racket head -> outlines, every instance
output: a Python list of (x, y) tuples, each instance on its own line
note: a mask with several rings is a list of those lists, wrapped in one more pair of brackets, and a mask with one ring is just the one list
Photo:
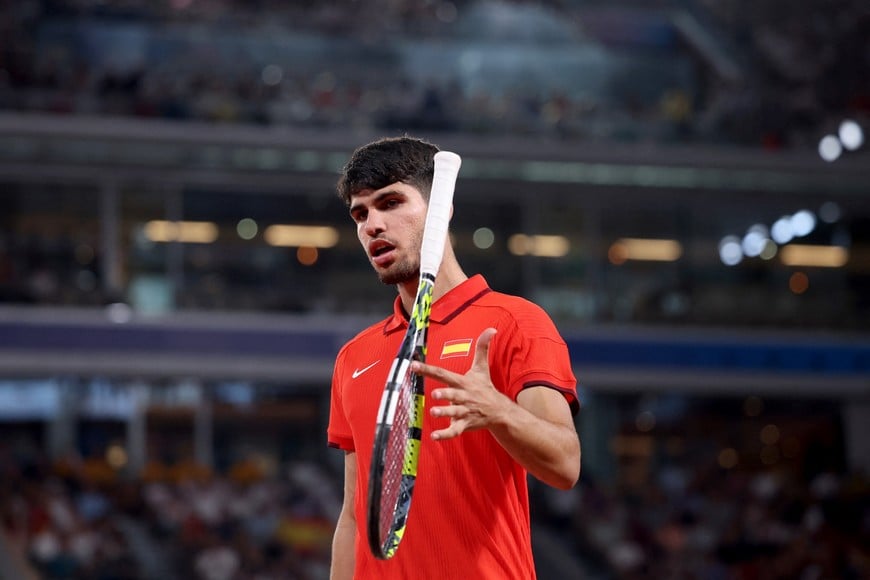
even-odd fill
[(389, 559), (394, 555), (404, 534), (416, 480), (420, 453), (425, 401), (423, 377), (410, 371), (410, 364), (415, 360), (426, 361), (426, 341), (434, 276), (421, 276), (421, 283), (407, 332), (397, 355), (392, 364), (379, 408), (372, 459), (369, 475), (367, 533), (370, 550), (378, 559)]
[(435, 278), (440, 267), (446, 242), (456, 180), (461, 163), (460, 155), (446, 151), (440, 151), (434, 155), (434, 171), (420, 253), (420, 279), (406, 334), (391, 367), (381, 400), (375, 430), (375, 439), (368, 482), (367, 535), (370, 550), (377, 559), (388, 559), (394, 555), (405, 532), (418, 470), (425, 403), (423, 378), (409, 371), (412, 360), (425, 361), (427, 337)]

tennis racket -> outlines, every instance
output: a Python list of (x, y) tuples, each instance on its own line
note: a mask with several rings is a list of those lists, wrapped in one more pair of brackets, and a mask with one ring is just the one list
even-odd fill
[(419, 285), (409, 321), (408, 329), (390, 369), (379, 406), (368, 489), (367, 534), (370, 548), (375, 558), (388, 559), (394, 555), (405, 532), (418, 468), (423, 423), (425, 398), (422, 377), (409, 371), (413, 360), (425, 361), (427, 337), (435, 278), (442, 260), (456, 179), (462, 159), (453, 152), (440, 151), (434, 155), (434, 173), (421, 248)]

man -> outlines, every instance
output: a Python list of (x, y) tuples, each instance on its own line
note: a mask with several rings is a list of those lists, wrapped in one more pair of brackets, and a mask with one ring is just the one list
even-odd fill
[(434, 289), (426, 364), (414, 363), (425, 382), (427, 412), (413, 502), (402, 543), (391, 560), (377, 560), (369, 553), (365, 532), (367, 485), (377, 410), (390, 365), (404, 335), (418, 285), (420, 249), (437, 147), (418, 138), (386, 138), (356, 149), (344, 170), (337, 187), (356, 225), (358, 238), (381, 282), (398, 288), (393, 315), (361, 332), (340, 350), (334, 368), (328, 436), (329, 445), (345, 450), (344, 501), (333, 539), (331, 579), (425, 579), (526, 580), (535, 577), (531, 548), (527, 473), (558, 489), (570, 489), (577, 481), (580, 469), (580, 446), (572, 415), (577, 410), (576, 385), (566, 346), (545, 311), (523, 299), (491, 291), (482, 276), (466, 277), (448, 239)]

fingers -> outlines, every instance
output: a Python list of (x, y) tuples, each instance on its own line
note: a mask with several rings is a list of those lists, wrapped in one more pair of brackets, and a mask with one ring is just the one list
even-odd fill
[(443, 440), (456, 437), (462, 434), (466, 429), (467, 425), (465, 421), (461, 420), (452, 420), (450, 426), (444, 429), (433, 431), (430, 437), (434, 440)]
[[(446, 386), (431, 390), (431, 397), (435, 400), (445, 401), (449, 404), (435, 406), (430, 410), (431, 416), (449, 419), (450, 423), (448, 428), (432, 431), (431, 439), (442, 440), (457, 437), (469, 429), (474, 430), (485, 426), (485, 421), (480, 423), (479, 412), (471, 410), (477, 408), (481, 402), (488, 400), (488, 394), (493, 388), (489, 374), (489, 350), (493, 337), (496, 333), (495, 328), (487, 328), (479, 335), (470, 369), (466, 374), (458, 374), (440, 367), (416, 361), (411, 364), (411, 371), (434, 380)], [(471, 417), (472, 413), (479, 418)]]
[(474, 358), (471, 367), (480, 370), (489, 368), (488, 357), (489, 349), (493, 336), (497, 333), (496, 329), (491, 327), (485, 329), (481, 334), (477, 340)]
[(465, 402), (464, 397), (465, 394), (462, 389), (452, 388), (448, 387), (446, 388), (440, 388), (432, 391), (432, 398), (436, 400), (445, 400), (455, 404), (461, 404)]
[(458, 427), (458, 423), (453, 422), (451, 426), (445, 429), (432, 432), (431, 437), (434, 440), (444, 440), (448, 439), (453, 438), (461, 434), (463, 430)]
[(434, 379), (442, 383), (449, 384), (455, 384), (458, 379), (462, 376), (437, 366), (422, 363), (418, 361), (416, 361), (411, 364), (410, 370), (415, 373)]
[(433, 417), (438, 417), (455, 418), (464, 416), (468, 413), (468, 409), (461, 405), (453, 404), (451, 405), (445, 405), (433, 407), (430, 411)]
[[(491, 327), (484, 330), (479, 337), (476, 345), (474, 357), (471, 368), (479, 371), (484, 370), (488, 372), (489, 365), (488, 360), (489, 349), (493, 336), (497, 333), (496, 329)], [(410, 366), (412, 372), (435, 379), (446, 384), (456, 384), (462, 376), (439, 367), (415, 361)]]

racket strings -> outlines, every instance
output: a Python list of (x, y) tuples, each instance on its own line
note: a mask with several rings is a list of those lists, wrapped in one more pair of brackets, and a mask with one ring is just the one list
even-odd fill
[(414, 375), (408, 372), (395, 396), (399, 397), (392, 428), (389, 433), (385, 453), (379, 526), (382, 545), (394, 529), (401, 527), (407, 514), (407, 504), (410, 497), (406, 475), (410, 458), (407, 454), (413, 416), (415, 409), (413, 394)]

